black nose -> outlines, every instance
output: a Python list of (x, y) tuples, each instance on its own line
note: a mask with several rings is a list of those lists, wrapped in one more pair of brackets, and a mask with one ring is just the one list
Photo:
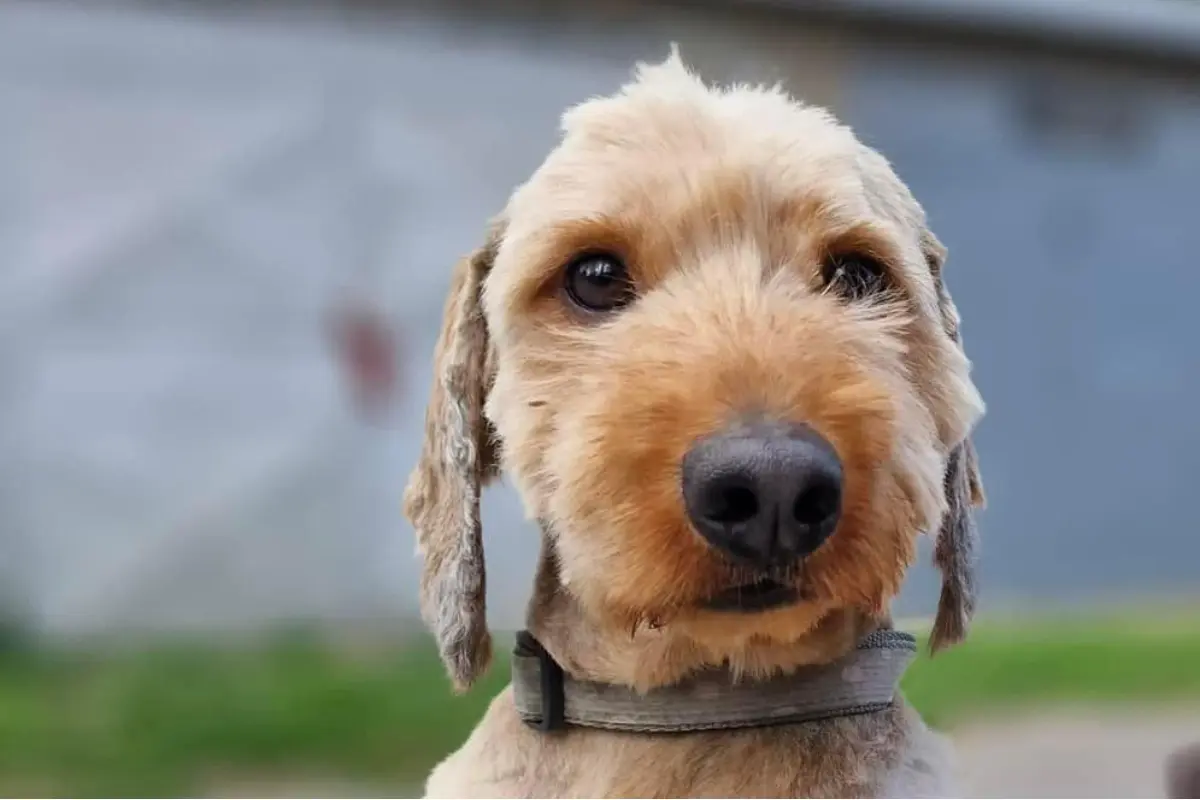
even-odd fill
[(699, 440), (685, 456), (682, 465), (682, 489), (687, 510), (694, 527), (710, 544), (740, 561), (758, 567), (786, 565), (814, 552), (833, 532), (840, 516), (843, 475), (841, 462), (831, 444), (807, 425), (756, 424), (739, 426)]

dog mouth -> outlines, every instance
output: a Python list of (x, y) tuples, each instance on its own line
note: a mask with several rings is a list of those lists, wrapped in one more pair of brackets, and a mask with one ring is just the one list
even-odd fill
[(751, 582), (738, 585), (724, 590), (706, 600), (704, 606), (707, 610), (730, 612), (757, 612), (782, 607), (796, 603), (800, 598), (799, 590), (794, 586), (784, 584), (769, 578), (761, 578)]

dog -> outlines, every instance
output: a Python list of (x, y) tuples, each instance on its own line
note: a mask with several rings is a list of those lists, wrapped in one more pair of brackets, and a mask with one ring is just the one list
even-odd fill
[[(935, 652), (964, 639), (975, 602), (973, 509), (985, 501), (971, 434), (984, 411), (959, 334), (959, 316), (941, 274), (947, 251), (927, 226), (924, 212), (886, 160), (824, 110), (795, 101), (780, 86), (710, 86), (672, 49), (663, 63), (638, 64), (630, 81), (613, 95), (588, 100), (563, 114), (561, 141), (490, 225), (480, 249), (457, 264), (446, 303), (421, 453), (404, 496), (422, 556), (421, 607), (456, 689), (465, 690), (488, 668), (491, 659), (479, 501), (481, 488), (504, 471), (543, 533), (523, 659), (534, 671), (499, 694), (464, 745), (435, 768), (425, 786), (429, 797), (720, 797), (939, 796), (955, 792), (949, 747), (889, 685), (884, 698), (813, 718), (792, 712), (813, 699), (813, 687), (869, 674), (844, 660), (866, 654), (860, 642), (891, 627), (888, 602), (898, 592), (921, 532), (936, 532), (935, 559), (944, 580), (930, 643)], [(578, 722), (589, 708), (613, 724)]]

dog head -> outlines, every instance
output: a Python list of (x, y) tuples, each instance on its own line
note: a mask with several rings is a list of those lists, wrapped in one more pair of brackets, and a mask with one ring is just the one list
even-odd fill
[(944, 250), (925, 223), (923, 211), (885, 161), (824, 111), (798, 104), (777, 88), (708, 88), (673, 53), (663, 64), (639, 67), (635, 79), (614, 96), (585, 102), (564, 114), (562, 141), (530, 179), (515, 191), (482, 248), (456, 267), (437, 353), (424, 448), (405, 497), (424, 558), (422, 608), (456, 684), (466, 687), (487, 665), (490, 649), (484, 616), (484, 573), (479, 513), (479, 488), (502, 467), (551, 541), (561, 584), (595, 621), (627, 626), (644, 622), (731, 651), (750, 640), (797, 641), (834, 610), (852, 609), (880, 617), (900, 585), (921, 531), (939, 531), (935, 555), (945, 579), (932, 641), (935, 650), (963, 638), (973, 606), (971, 506), (984, 500), (969, 434), (983, 410), (958, 333), (958, 316), (942, 277)]

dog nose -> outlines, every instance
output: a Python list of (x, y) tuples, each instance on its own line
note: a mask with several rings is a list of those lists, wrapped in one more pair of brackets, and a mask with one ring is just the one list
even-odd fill
[(786, 565), (812, 553), (832, 534), (840, 517), (843, 476), (841, 461), (832, 445), (808, 425), (780, 425), (762, 423), (736, 428), (700, 439), (685, 455), (682, 464), (682, 489), (687, 511), (694, 527), (710, 544), (741, 562), (758, 567)]

